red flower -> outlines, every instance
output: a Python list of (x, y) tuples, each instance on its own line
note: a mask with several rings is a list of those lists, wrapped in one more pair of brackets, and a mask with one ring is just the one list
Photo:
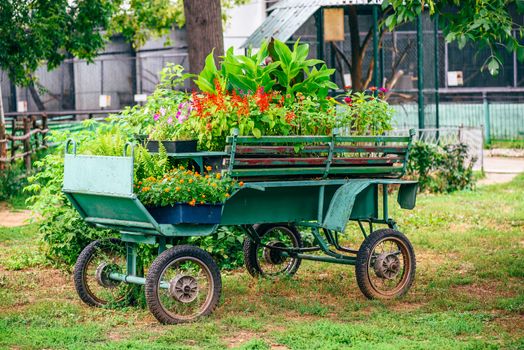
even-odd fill
[(287, 123), (290, 124), (291, 124), (291, 123), (296, 117), (295, 113), (292, 111), (291, 111), (287, 113), (285, 118)]
[(373, 86), (368, 89), (372, 92), (374, 92), (378, 89), (377, 88)]
[(351, 104), (352, 100), (349, 96), (347, 97), (345, 97), (344, 100), (347, 104)]
[(255, 101), (259, 108), (261, 112), (266, 112), (269, 108), (269, 94), (265, 93), (263, 87), (259, 87), (255, 95)]

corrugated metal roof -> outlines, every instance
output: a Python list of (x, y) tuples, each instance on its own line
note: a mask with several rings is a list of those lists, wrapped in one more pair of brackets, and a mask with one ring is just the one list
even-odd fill
[(383, 0), (283, 0), (269, 8), (272, 12), (266, 19), (245, 42), (241, 48), (254, 47), (260, 47), (261, 43), (265, 40), (272, 37), (285, 42), (321, 7), (352, 5), (380, 5)]
[(382, 4), (383, 0), (281, 0), (268, 9), (269, 11), (273, 10), (277, 8), (284, 8), (306, 6), (332, 6), (355, 5), (378, 5)]

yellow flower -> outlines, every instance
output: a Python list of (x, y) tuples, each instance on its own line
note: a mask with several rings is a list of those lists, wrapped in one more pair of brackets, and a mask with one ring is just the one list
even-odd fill
[(213, 187), (217, 187), (217, 184), (216, 183), (212, 183), (211, 186)]
[(219, 173), (216, 174), (216, 179), (220, 179), (221, 178), (221, 174)]
[(193, 179), (189, 179), (188, 181), (189, 183), (193, 183)]
[(175, 189), (175, 191), (179, 191), (180, 189), (181, 188), (177, 186)]
[(205, 194), (202, 194), (202, 198), (206, 198)]
[(180, 166), (179, 168), (180, 170), (184, 170), (185, 169), (184, 166)]
[(229, 198), (230, 196), (229, 192), (228, 194), (227, 192), (225, 195), (226, 198)]
[(207, 166), (206, 169), (207, 171), (211, 171), (212, 169), (212, 167), (211, 166)]
[(163, 191), (167, 193), (170, 191), (170, 188), (167, 188)]
[(184, 179), (180, 179), (179, 182), (181, 184), (185, 183), (184, 182)]

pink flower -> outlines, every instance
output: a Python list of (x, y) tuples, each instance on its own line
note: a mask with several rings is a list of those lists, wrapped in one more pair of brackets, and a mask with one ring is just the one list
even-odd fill
[(164, 115), (165, 117), (166, 111), (162, 106), (160, 109), (160, 113), (163, 117)]
[(154, 115), (154, 120), (157, 121), (160, 119), (160, 115), (158, 113)]
[(383, 93), (386, 93), (390, 90), (386, 89), (388, 88), (383, 87), (379, 88), (379, 91)]
[(171, 118), (170, 116), (167, 120), (168, 125), (169, 124), (172, 124), (173, 120), (172, 116)]

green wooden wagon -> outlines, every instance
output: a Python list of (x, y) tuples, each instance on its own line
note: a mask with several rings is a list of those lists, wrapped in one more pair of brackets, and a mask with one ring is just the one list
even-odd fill
[[(357, 283), (364, 295), (369, 298), (393, 298), (405, 294), (413, 283), (415, 271), (415, 255), (409, 240), (400, 232), (388, 212), (388, 193), (398, 187), (398, 202), (403, 209), (412, 209), (415, 205), (417, 183), (400, 179), (405, 172), (413, 131), (407, 137), (371, 136), (287, 136), (247, 137), (235, 135), (228, 137), (226, 151), (169, 154), (173, 157), (191, 159), (200, 169), (207, 162), (220, 159), (224, 172), (245, 183), (224, 203), (219, 224), (159, 224), (133, 192), (133, 146), (126, 148), (122, 157), (77, 155), (75, 142), (67, 141), (63, 192), (87, 223), (96, 227), (120, 231), (120, 239), (111, 238), (92, 242), (80, 254), (74, 272), (75, 286), (80, 297), (87, 305), (98, 306), (126, 299), (133, 285), (145, 285), (146, 301), (151, 312), (161, 323), (180, 323), (210, 314), (217, 305), (221, 291), (220, 271), (210, 255), (199, 247), (177, 244), (182, 237), (210, 235), (221, 226), (237, 226), (245, 231), (244, 256), (247, 271), (254, 276), (294, 275), (303, 259), (355, 266)], [(355, 227), (363, 234), (364, 240), (358, 249), (343, 246), (338, 237), (348, 231), (348, 222), (356, 223)], [(157, 244), (159, 254), (145, 273), (137, 248), (140, 243)], [(312, 237), (306, 244), (304, 236)]]

